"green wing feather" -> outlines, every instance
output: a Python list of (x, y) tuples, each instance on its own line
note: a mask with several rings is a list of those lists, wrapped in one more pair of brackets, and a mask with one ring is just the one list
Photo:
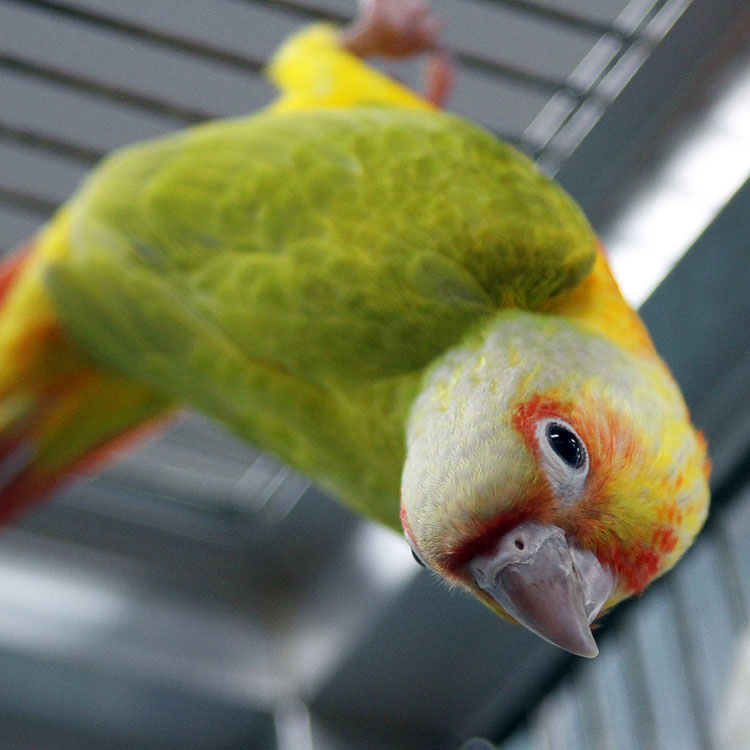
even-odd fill
[(72, 201), (69, 252), (48, 268), (48, 283), (59, 312), (74, 336), (100, 363), (126, 373), (233, 426), (238, 432), (317, 478), (333, 479), (333, 488), (352, 505), (396, 526), (405, 417), (425, 367), (478, 323), (502, 307), (534, 308), (586, 275), (594, 260), (594, 237), (577, 207), (524, 157), (480, 129), (448, 114), (375, 107), (262, 115), (200, 126), (169, 138), (128, 149), (106, 160)]

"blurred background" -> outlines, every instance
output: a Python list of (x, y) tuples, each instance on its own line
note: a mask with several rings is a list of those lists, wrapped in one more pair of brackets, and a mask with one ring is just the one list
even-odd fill
[[(445, 20), (444, 37), (457, 62), (457, 81), (448, 108), (478, 122), (527, 152), (576, 197), (602, 235), (626, 295), (640, 308), (712, 448), (714, 509), (702, 538), (675, 571), (607, 618), (599, 637), (601, 656), (590, 662), (572, 657), (503, 622), (465, 595), (449, 593), (416, 565), (400, 537), (353, 516), (298, 475), (201, 417), (186, 413), (168, 430), (99, 476), (83, 478), (0, 534), (0, 748), (29, 750), (171, 748), (306, 750), (461, 748), (533, 749), (750, 748), (750, 390), (750, 10), (744, 0), (449, 0), (433, 3)], [(252, 111), (274, 95), (262, 76), (263, 65), (282, 38), (316, 19), (348, 20), (355, 12), (354, 0), (0, 0), (0, 249), (5, 253), (33, 234), (100, 156), (122, 144), (171, 131), (202, 119)], [(419, 87), (420, 61), (381, 67)]]

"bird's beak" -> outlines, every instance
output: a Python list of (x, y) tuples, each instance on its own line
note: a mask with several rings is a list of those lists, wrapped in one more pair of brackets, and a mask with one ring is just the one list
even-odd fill
[(509, 615), (530, 630), (553, 644), (580, 656), (593, 657), (599, 653), (590, 628), (591, 624), (610, 595), (616, 579), (610, 568), (601, 564), (593, 553), (568, 543), (564, 532), (559, 527), (533, 522), (526, 522), (518, 525), (504, 535), (490, 553), (476, 557), (468, 564), (477, 585), (505, 610)]

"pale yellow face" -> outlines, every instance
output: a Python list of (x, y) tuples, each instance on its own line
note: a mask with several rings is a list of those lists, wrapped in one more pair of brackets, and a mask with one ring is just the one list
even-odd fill
[(495, 543), (498, 537), (517, 524), (531, 520), (559, 527), (581, 550), (589, 550), (616, 575), (616, 583), (606, 606), (637, 592), (672, 565), (690, 545), (705, 519), (708, 505), (707, 466), (703, 441), (691, 426), (680, 394), (660, 360), (640, 361), (600, 337), (586, 333), (560, 319), (515, 312), (500, 316), (482, 337), (451, 353), (432, 371), (412, 413), (408, 436), (408, 453), (402, 481), (402, 516), (407, 536), (424, 563), (449, 580), (465, 586), (486, 601), (466, 568), (469, 561)]

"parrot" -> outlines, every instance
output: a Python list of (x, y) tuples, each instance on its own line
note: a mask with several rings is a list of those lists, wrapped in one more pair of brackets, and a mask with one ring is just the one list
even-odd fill
[(438, 24), (420, 1), (370, 0), (353, 26), (314, 23), (283, 42), (267, 69), (280, 94), (265, 108), (251, 115), (201, 123), (175, 134), (124, 148), (104, 158), (36, 236), (0, 267), (0, 519), (7, 521), (77, 472), (101, 466), (187, 406), (211, 417), (308, 476), (356, 512), (404, 534), (417, 561), (450, 586), (464, 589), (502, 617), (579, 656), (595, 657), (594, 620), (622, 600), (639, 594), (684, 555), (704, 523), (709, 503), (707, 448), (665, 363), (660, 358), (643, 323), (621, 294), (596, 234), (576, 203), (526, 156), (491, 133), (437, 106), (451, 83), (450, 65), (433, 65), (424, 97), (367, 64), (364, 55), (432, 53), (439, 64)]

